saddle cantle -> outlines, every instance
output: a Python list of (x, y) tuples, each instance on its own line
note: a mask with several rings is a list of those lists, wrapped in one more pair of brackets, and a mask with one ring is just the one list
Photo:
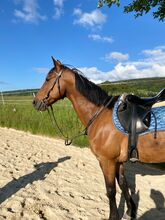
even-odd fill
[(156, 96), (148, 98), (141, 98), (137, 96), (133, 95), (128, 95), (128, 97), (127, 97), (130, 102), (136, 104), (136, 105), (140, 105), (144, 106), (153, 107), (151, 106), (158, 102), (164, 101), (165, 99), (165, 88), (161, 90)]
[[(128, 134), (128, 142), (129, 158), (134, 149), (136, 150), (137, 143), (138, 139), (138, 135), (144, 132), (149, 128), (151, 120), (151, 114), (154, 114), (151, 110), (152, 106), (156, 103), (165, 100), (165, 88), (164, 88), (155, 96), (151, 98), (141, 98), (137, 96), (130, 94), (123, 94), (120, 98), (119, 104), (118, 106), (117, 113), (120, 123), (124, 129)], [(157, 123), (155, 117), (155, 139), (156, 137), (156, 129)]]

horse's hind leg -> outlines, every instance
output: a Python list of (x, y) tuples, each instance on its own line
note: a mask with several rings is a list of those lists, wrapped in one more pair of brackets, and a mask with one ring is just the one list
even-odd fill
[(104, 175), (106, 188), (107, 194), (107, 196), (109, 200), (110, 213), (109, 220), (119, 220), (119, 216), (116, 203), (116, 187), (115, 183), (116, 169), (116, 163), (113, 161), (106, 160), (102, 160), (101, 162), (100, 160), (100, 165), (102, 169)]
[(122, 190), (122, 192), (126, 201), (127, 206), (128, 208), (125, 215), (125, 218), (132, 219), (136, 218), (136, 206), (129, 192), (127, 183), (124, 173), (124, 168), (123, 164), (119, 164), (117, 169), (117, 173), (116, 177), (121, 190)]

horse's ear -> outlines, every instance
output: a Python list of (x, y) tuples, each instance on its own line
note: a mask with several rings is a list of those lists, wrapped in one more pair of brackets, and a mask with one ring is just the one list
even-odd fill
[(60, 71), (62, 63), (61, 65), (61, 62), (59, 60), (55, 60), (53, 56), (52, 57), (53, 63), (55, 68), (56, 68), (57, 71)]
[(62, 65), (60, 61), (58, 60), (56, 60), (56, 64), (55, 68), (56, 66), (56, 70), (58, 73), (61, 69), (61, 65)]
[(51, 56), (54, 66), (55, 68), (56, 66), (56, 61), (53, 56)]
[(57, 65), (61, 65), (61, 62), (59, 60), (55, 61), (59, 64)]

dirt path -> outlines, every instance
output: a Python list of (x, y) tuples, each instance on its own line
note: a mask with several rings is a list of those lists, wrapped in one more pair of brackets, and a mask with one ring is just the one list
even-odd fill
[[(108, 218), (108, 202), (105, 193), (104, 182), (102, 174), (97, 161), (89, 149), (81, 149), (73, 146), (65, 147), (63, 141), (29, 134), (24, 132), (18, 131), (12, 129), (0, 128), (0, 171), (1, 175), (0, 182), (0, 219), (15, 220), (66, 220), (70, 219), (75, 220), (99, 220)], [(136, 178), (136, 190), (134, 198), (138, 204), (138, 220), (165, 220), (165, 172), (142, 165), (133, 165), (127, 164), (127, 175), (131, 190), (133, 191), (135, 179), (135, 173), (137, 173)], [(124, 198), (120, 195), (120, 191), (117, 187), (117, 199), (120, 209), (120, 215), (122, 215), (124, 210)]]

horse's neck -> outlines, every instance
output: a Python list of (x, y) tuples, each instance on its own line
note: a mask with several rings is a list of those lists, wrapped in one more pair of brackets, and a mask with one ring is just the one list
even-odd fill
[(78, 116), (81, 121), (85, 126), (87, 125), (89, 121), (93, 116), (98, 109), (99, 107), (89, 101), (77, 91), (76, 91), (72, 92), (72, 93), (68, 95), (68, 99), (71, 101), (74, 108)]

